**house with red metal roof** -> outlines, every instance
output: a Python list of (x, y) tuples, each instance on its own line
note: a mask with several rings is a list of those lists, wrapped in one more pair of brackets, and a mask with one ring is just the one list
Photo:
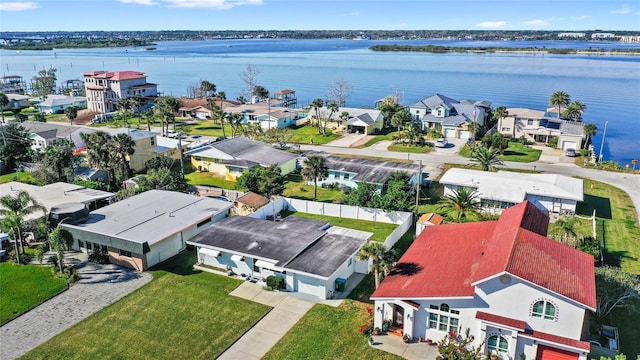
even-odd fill
[(596, 306), (594, 263), (592, 256), (547, 238), (548, 216), (528, 200), (501, 212), (500, 219), (493, 221), (427, 226), (370, 298), (375, 301), (374, 324), (382, 329), (384, 320), (390, 321), (392, 329), (416, 338), (421, 337), (435, 341), (443, 339), (449, 332), (464, 333), (468, 327), (475, 338), (473, 346), (481, 346), (484, 354), (494, 353), (503, 359), (519, 359), (523, 353), (527, 359), (586, 359), (589, 352), (587, 310), (594, 310)]
[(99, 71), (83, 72), (87, 103), (87, 107), (90, 111), (102, 113), (113, 112), (117, 110), (116, 105), (118, 100), (132, 98), (135, 94), (140, 96), (147, 102), (138, 109), (138, 110), (150, 107), (157, 96), (157, 84), (148, 83), (145, 73), (134, 71), (121, 71), (115, 72)]

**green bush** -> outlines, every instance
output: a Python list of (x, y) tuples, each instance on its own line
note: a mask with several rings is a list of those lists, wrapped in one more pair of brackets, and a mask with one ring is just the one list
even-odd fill
[(109, 262), (109, 256), (107, 252), (103, 252), (103, 251), (99, 249), (95, 249), (90, 253), (88, 257), (88, 261), (91, 262), (99, 264), (108, 264)]
[(557, 148), (558, 142), (558, 137), (552, 137), (545, 146), (552, 148)]
[(271, 290), (275, 290), (280, 289), (282, 284), (284, 280), (283, 278), (276, 276), (272, 275), (267, 277), (266, 282), (267, 287)]

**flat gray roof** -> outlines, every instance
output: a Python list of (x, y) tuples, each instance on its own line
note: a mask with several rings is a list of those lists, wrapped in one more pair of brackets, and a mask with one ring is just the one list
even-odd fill
[(86, 223), (75, 225), (62, 225), (69, 228), (92, 232), (125, 240), (136, 243), (147, 243), (151, 245), (204, 220), (227, 210), (234, 205), (230, 202), (171, 191), (157, 190), (150, 190), (91, 212)]
[(338, 233), (328, 233), (321, 238), (312, 246), (308, 248), (286, 266), (289, 269), (295, 270), (328, 278), (339, 268), (343, 265), (348, 258), (352, 256), (367, 242), (367, 238), (361, 238), (345, 236)]
[(357, 174), (352, 180), (357, 181), (379, 184), (384, 184), (394, 172), (406, 172), (410, 178), (417, 174), (419, 167), (418, 165), (391, 161), (383, 161), (370, 159), (341, 157), (337, 156), (326, 156), (327, 161), (327, 165), (330, 170), (353, 173)]

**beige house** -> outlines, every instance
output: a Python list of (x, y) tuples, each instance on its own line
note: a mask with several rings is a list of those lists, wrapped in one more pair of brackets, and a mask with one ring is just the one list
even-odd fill
[(526, 108), (509, 108), (507, 116), (499, 120), (495, 128), (499, 132), (506, 136), (516, 138), (524, 137), (528, 140), (533, 142), (545, 144), (552, 140), (554, 137), (558, 138), (557, 147), (563, 150), (572, 149), (576, 150), (581, 148), (583, 139), (583, 124), (579, 122), (569, 121), (545, 116), (545, 112)]
[(122, 128), (114, 129), (105, 129), (102, 130), (113, 136), (122, 133), (128, 134), (131, 137), (135, 144), (134, 150), (134, 154), (129, 157), (130, 166), (134, 172), (139, 172), (145, 169), (145, 162), (158, 155), (157, 133), (147, 131), (143, 130)]
[(157, 84), (148, 83), (146, 75), (142, 72), (132, 71), (106, 72), (108, 71), (93, 71), (84, 73), (84, 81), (87, 100), (87, 107), (90, 111), (102, 113), (115, 112), (117, 109), (116, 105), (119, 99), (128, 99), (135, 95), (139, 95), (148, 102), (140, 108), (142, 109), (150, 107), (157, 96)]
[(234, 215), (242, 216), (246, 216), (254, 212), (258, 209), (268, 204), (269, 200), (268, 198), (253, 192), (249, 192), (244, 195), (238, 198), (234, 202), (234, 207), (232, 211)]

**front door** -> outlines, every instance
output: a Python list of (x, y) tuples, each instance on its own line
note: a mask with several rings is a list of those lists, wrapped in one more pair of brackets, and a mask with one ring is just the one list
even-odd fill
[(393, 324), (396, 325), (401, 326), (403, 325), (404, 313), (404, 308), (398, 305), (395, 305), (394, 308)]

